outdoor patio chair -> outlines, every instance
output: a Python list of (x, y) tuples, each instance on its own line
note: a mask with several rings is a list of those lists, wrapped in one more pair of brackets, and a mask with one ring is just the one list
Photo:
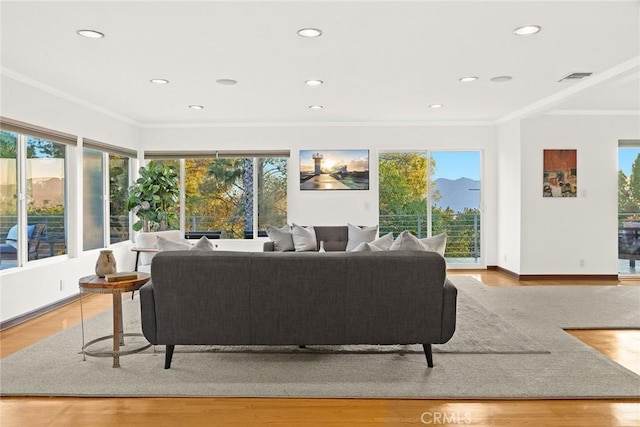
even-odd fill
[[(11, 226), (4, 243), (0, 245), (0, 263), (4, 260), (17, 260), (17, 255), (18, 225)], [(38, 259), (38, 251), (40, 243), (40, 239), (46, 228), (46, 224), (35, 224), (31, 225), (28, 225), (27, 229), (28, 247), (28, 260), (33, 260)]]

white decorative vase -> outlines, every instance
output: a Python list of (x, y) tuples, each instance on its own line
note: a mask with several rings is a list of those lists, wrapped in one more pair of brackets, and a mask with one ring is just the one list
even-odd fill
[(319, 252), (325, 252), (324, 245), (324, 241), (321, 240), (320, 243)]
[(101, 250), (95, 266), (95, 272), (98, 277), (105, 277), (106, 274), (112, 274), (117, 272), (116, 261), (113, 255), (112, 250)]

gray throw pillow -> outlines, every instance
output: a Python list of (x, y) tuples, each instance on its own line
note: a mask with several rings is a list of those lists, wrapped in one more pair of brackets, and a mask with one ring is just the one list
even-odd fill
[(390, 250), (391, 247), (394, 241), (393, 234), (391, 232), (371, 242), (371, 244), (381, 249), (386, 251)]
[(422, 244), (418, 238), (409, 232), (405, 230), (399, 235), (391, 246), (390, 250), (393, 251), (426, 251), (426, 247)]
[(353, 250), (360, 244), (364, 242), (370, 242), (374, 241), (377, 235), (378, 230), (378, 226), (365, 227), (361, 228), (357, 226), (351, 224), (347, 224), (348, 228), (348, 242), (345, 251), (348, 252)]
[(292, 251), (295, 249), (293, 239), (292, 231), (289, 225), (285, 224), (282, 228), (278, 228), (271, 226), (266, 226), (266, 230), (267, 234), (270, 239), (274, 244), (274, 251)]
[(362, 242), (351, 251), (353, 252), (357, 252), (364, 251), (362, 252), (372, 251), (370, 252), (377, 251), (383, 251), (385, 250), (377, 246), (372, 243), (366, 242)]
[(294, 223), (292, 229), (293, 240), (295, 251), (317, 251), (316, 235), (314, 230), (312, 226), (307, 227), (303, 227), (298, 225)]
[(425, 246), (427, 251), (438, 252), (443, 258), (445, 253), (447, 237), (446, 232), (427, 238), (419, 239), (421, 243)]

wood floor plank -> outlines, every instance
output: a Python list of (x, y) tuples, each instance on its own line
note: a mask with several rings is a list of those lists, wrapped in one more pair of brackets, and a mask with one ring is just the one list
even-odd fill
[[(640, 399), (610, 400), (448, 400), (406, 399), (333, 399), (263, 398), (124, 398), (5, 397), (0, 400), (0, 423), (1, 427), (44, 426), (155, 426), (308, 426), (365, 426), (370, 427), (444, 425), (536, 427), (581, 427), (585, 426), (622, 427), (640, 426)], [(4, 357), (81, 321), (79, 304), (75, 302), (0, 333), (0, 357)], [(569, 332), (612, 359), (637, 372), (640, 359), (640, 330), (580, 330)], [(448, 273), (452, 276), (469, 275), (491, 286), (527, 286), (539, 283), (522, 283), (498, 272), (481, 270), (463, 270)], [(111, 308), (111, 297), (107, 295), (95, 295), (82, 299), (85, 318)], [(612, 285), (609, 281), (597, 284)], [(637, 281), (624, 285), (638, 285)]]

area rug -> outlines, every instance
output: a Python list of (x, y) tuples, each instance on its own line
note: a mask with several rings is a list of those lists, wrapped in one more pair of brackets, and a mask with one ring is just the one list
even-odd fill
[[(620, 398), (640, 396), (640, 377), (610, 360), (563, 331), (562, 327), (640, 327), (640, 315), (637, 309), (640, 298), (640, 287), (573, 286), (492, 288), (466, 277), (456, 277), (453, 281), (460, 291), (458, 325), (455, 337), (461, 342), (450, 341), (449, 347), (434, 348), (434, 368), (427, 368), (424, 355), (412, 348), (331, 350), (327, 349), (279, 349), (275, 352), (253, 351), (222, 351), (213, 347), (193, 349), (177, 347), (171, 370), (163, 370), (164, 355), (159, 347), (140, 353), (121, 357), (121, 369), (111, 368), (111, 359), (87, 357), (85, 362), (79, 352), (81, 337), (80, 327), (71, 328), (1, 360), (0, 365), (0, 394), (6, 395), (102, 396), (342, 397), (427, 398), (510, 398), (514, 399), (559, 398)], [(110, 333), (110, 313), (104, 313), (84, 322), (86, 338)], [(490, 343), (492, 337), (479, 333), (493, 323), (499, 324), (498, 333), (502, 329), (515, 332), (497, 347)], [(126, 330), (132, 332), (139, 304), (135, 300), (125, 307), (128, 314)], [(486, 318), (484, 323), (474, 319), (474, 310)], [(512, 341), (518, 341), (524, 347), (512, 347)], [(466, 342), (477, 334), (477, 343)]]

